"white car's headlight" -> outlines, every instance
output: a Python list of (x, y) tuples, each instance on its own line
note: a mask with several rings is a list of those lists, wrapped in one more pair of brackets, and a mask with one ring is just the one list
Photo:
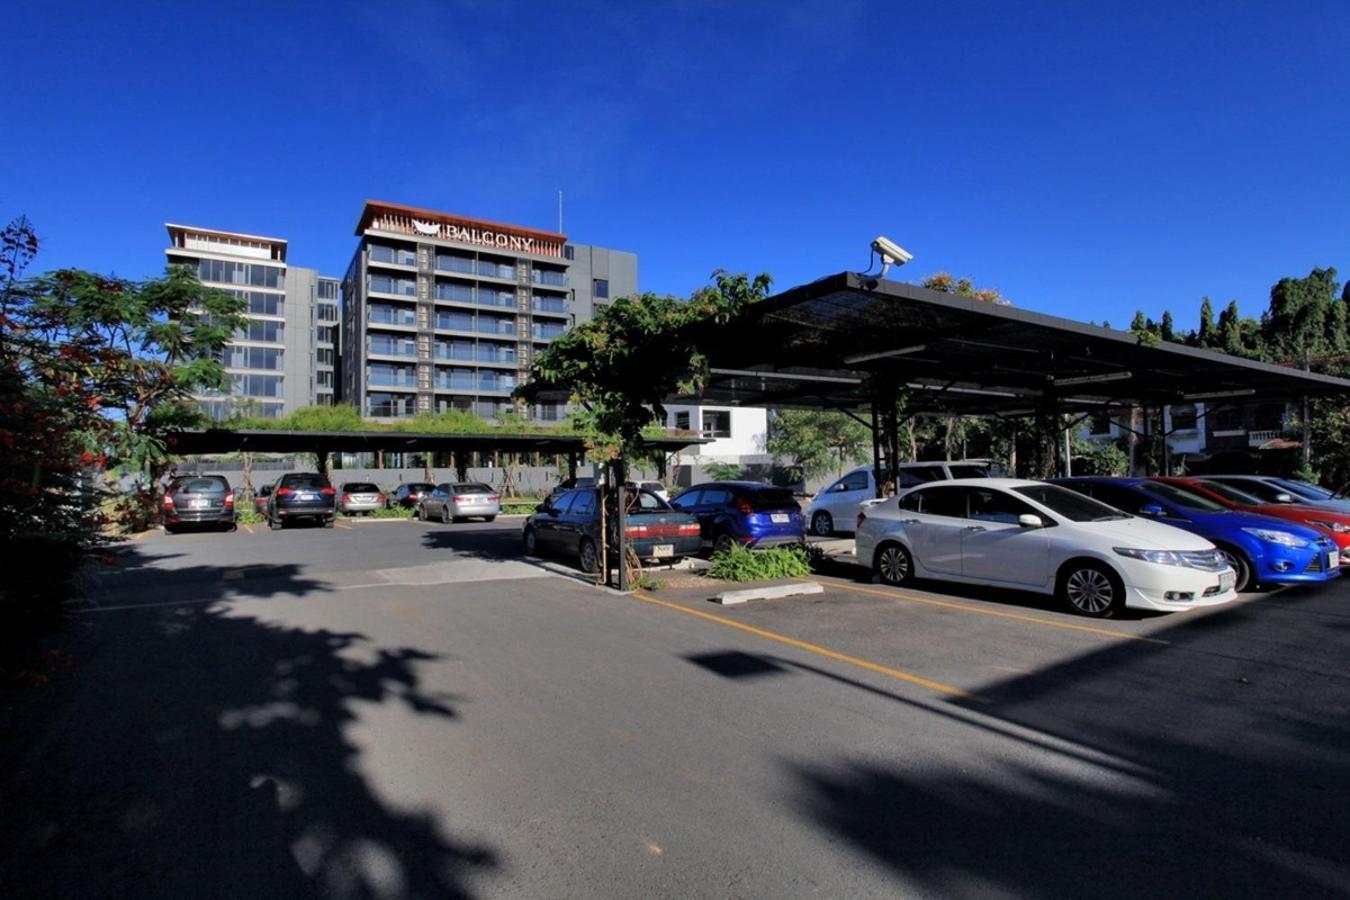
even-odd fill
[(1343, 533), (1350, 532), (1350, 524), (1339, 522), (1316, 520), (1309, 520), (1310, 524), (1318, 526), (1329, 530), (1335, 533)]
[(1242, 528), (1243, 531), (1256, 537), (1261, 540), (1297, 549), (1305, 548), (1311, 545), (1309, 541), (1288, 532), (1273, 529), (1259, 528)]
[(1122, 556), (1164, 565), (1187, 566), (1187, 562), (1181, 554), (1176, 551), (1114, 547), (1114, 552)]

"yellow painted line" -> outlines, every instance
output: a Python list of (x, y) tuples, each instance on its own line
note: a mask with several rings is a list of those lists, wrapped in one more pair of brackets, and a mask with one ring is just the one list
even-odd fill
[(254, 534), (253, 529), (250, 524), (245, 523), (241, 523), (241, 526), (245, 529), (248, 534)]
[(231, 569), (224, 572), (222, 576), (223, 580), (240, 580), (244, 577), (245, 571), (244, 569)]
[(976, 614), (1031, 623), (1047, 627), (1093, 634), (1125, 640), (1133, 640), (1169, 646), (1169, 641), (1091, 626), (1053, 621), (1033, 616), (972, 606), (954, 602), (921, 597), (895, 590), (883, 590), (838, 582), (813, 579), (802, 579), (817, 583), (826, 588), (835, 588), (874, 595), (895, 601), (907, 601), (936, 607), (953, 609)]
[(335, 525), (340, 528), (347, 530), (352, 530), (352, 526), (342, 521), (335, 521)]
[(136, 534), (130, 539), (134, 542), (142, 539), (151, 532), (147, 531), (144, 531)]
[(697, 610), (672, 602), (659, 599), (641, 591), (634, 591), (633, 596), (645, 602), (666, 607), (693, 616), (784, 644), (834, 660), (852, 665), (911, 684), (927, 688), (946, 695), (984, 702), (983, 698), (956, 687), (863, 659), (844, 654), (827, 648), (745, 624), (725, 617)]

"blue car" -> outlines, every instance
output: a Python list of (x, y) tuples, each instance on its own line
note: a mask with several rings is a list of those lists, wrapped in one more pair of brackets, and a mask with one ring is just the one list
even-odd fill
[(1340, 575), (1337, 546), (1314, 529), (1292, 522), (1228, 509), (1207, 498), (1167, 483), (1135, 478), (1057, 478), (1052, 482), (1070, 488), (1128, 513), (1143, 516), (1195, 533), (1211, 541), (1226, 555), (1236, 574), (1236, 590), (1254, 589), (1262, 584), (1322, 582)]
[(800, 507), (790, 489), (749, 482), (727, 481), (695, 485), (671, 501), (672, 506), (695, 516), (699, 520), (702, 543), (717, 553), (737, 543), (750, 549), (804, 543), (805, 524)]

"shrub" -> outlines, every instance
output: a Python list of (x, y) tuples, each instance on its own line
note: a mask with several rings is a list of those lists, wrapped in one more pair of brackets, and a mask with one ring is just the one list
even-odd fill
[(811, 573), (810, 554), (805, 547), (789, 546), (758, 550), (749, 550), (739, 545), (733, 545), (730, 549), (714, 554), (708, 576), (718, 579), (739, 582), (801, 577)]
[(392, 508), (378, 508), (371, 512), (371, 518), (414, 518), (417, 513), (417, 508), (407, 508), (400, 506), (396, 506)]

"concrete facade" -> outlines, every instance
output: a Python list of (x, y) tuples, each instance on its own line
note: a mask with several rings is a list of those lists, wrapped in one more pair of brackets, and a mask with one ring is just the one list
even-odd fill
[[(525, 377), (534, 355), (575, 324), (591, 319), (597, 304), (638, 291), (636, 254), (572, 243), (563, 234), (371, 200), (365, 206), (355, 232), (360, 241), (342, 283), (342, 364), (340, 397), (369, 418), (380, 419), (458, 410), (489, 418), (516, 409), (510, 394)], [(560, 405), (544, 404), (520, 411), (538, 421), (557, 421), (565, 414)]]
[[(204, 284), (225, 290), (245, 300), (246, 325), (225, 348), (224, 362), (231, 384), (227, 391), (202, 393), (195, 399), (211, 419), (222, 419), (238, 413), (270, 418), (281, 417), (305, 406), (334, 401), (332, 388), (324, 392), (317, 387), (318, 347), (330, 348), (335, 363), (336, 344), (316, 344), (316, 320), (320, 306), (319, 284), (326, 281), (333, 299), (325, 303), (336, 327), (336, 279), (321, 277), (316, 270), (288, 265), (285, 239), (171, 224), (166, 224), (171, 244), (165, 251), (167, 263), (191, 266)], [(336, 340), (335, 328), (329, 339)]]

